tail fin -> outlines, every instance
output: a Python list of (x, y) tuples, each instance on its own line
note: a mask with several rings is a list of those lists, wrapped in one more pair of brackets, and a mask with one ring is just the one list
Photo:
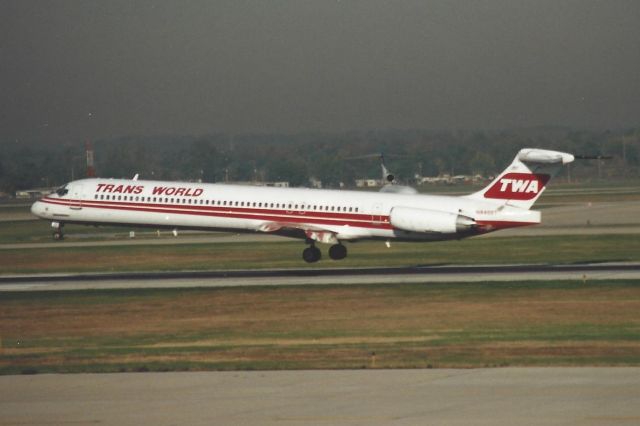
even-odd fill
[(499, 202), (503, 204), (524, 209), (529, 209), (541, 195), (550, 179), (559, 172), (562, 166), (573, 161), (575, 157), (570, 154), (556, 151), (526, 148), (519, 151), (510, 166), (497, 177), (487, 187), (466, 197), (473, 199)]

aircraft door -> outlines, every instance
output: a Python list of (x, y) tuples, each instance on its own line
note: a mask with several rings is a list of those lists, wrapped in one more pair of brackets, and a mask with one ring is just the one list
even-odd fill
[(374, 222), (374, 224), (379, 224), (383, 222), (382, 209), (382, 205), (379, 203), (377, 203), (373, 205), (372, 210), (372, 222)]
[(83, 185), (79, 184), (74, 184), (71, 189), (70, 194), (72, 201), (70, 208), (74, 210), (78, 210), (82, 209), (82, 199), (84, 194), (83, 189)]

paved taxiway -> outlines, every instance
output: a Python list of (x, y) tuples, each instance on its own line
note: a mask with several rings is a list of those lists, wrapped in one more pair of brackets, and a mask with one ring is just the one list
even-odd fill
[(487, 425), (603, 425), (640, 423), (640, 368), (584, 368), (517, 368), (454, 370), (382, 370), (162, 373), (11, 376), (0, 377), (0, 423), (7, 424), (208, 425), (212, 424), (299, 425), (335, 424), (350, 425), (415, 425), (422, 424)]
[(142, 288), (234, 287), (245, 286), (290, 285), (323, 285), (332, 284), (349, 285), (362, 284), (454, 282), (509, 281), (545, 280), (581, 280), (585, 282), (592, 280), (615, 279), (640, 279), (640, 263), (607, 263), (601, 264), (567, 265), (496, 265), (462, 266), (426, 266), (382, 268), (293, 269), (271, 270), (241, 270), (172, 272), (72, 274), (0, 276), (0, 291), (41, 291), (64, 290)]

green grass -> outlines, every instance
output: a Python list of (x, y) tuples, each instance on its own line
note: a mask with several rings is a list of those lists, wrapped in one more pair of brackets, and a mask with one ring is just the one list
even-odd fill
[(494, 283), (431, 283), (387, 285), (263, 287), (200, 289), (151, 289), (54, 292), (7, 292), (2, 295), (0, 314), (0, 374), (59, 372), (84, 372), (360, 368), (398, 368), (516, 366), (601, 365), (640, 365), (640, 281), (583, 282), (563, 281)]
[(24, 213), (26, 214), (30, 212), (31, 203), (27, 203), (25, 204), (10, 204), (8, 205), (0, 204), (0, 218), (4, 214), (13, 214)]
[(302, 242), (294, 241), (255, 243), (210, 243), (204, 244), (65, 247), (64, 243), (52, 248), (24, 249), (6, 249), (1, 251), (0, 262), (0, 274), (70, 272), (157, 271), (289, 268), (364, 267), (451, 264), (574, 263), (625, 261), (640, 261), (640, 239), (635, 235), (573, 235), (563, 236), (472, 238), (467, 240), (430, 243), (393, 243), (390, 249), (381, 242), (364, 242), (348, 244), (349, 257), (342, 261), (331, 261), (326, 254), (327, 246), (320, 246), (326, 257), (318, 263), (309, 265), (301, 261)]
[[(0, 222), (0, 244), (19, 243), (33, 243), (52, 242), (52, 229), (49, 221), (35, 220), (24, 220), (20, 221), (10, 221)], [(136, 238), (144, 237), (153, 238), (157, 238), (156, 231), (148, 228), (124, 227), (101, 227), (67, 224), (64, 228), (66, 236), (75, 241), (125, 240), (129, 238), (129, 231), (136, 231)], [(170, 236), (170, 231), (164, 230), (160, 234), (165, 237)]]

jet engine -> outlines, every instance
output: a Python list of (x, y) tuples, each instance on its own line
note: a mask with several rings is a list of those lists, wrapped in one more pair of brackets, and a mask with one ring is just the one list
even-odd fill
[(396, 228), (407, 231), (426, 233), (434, 233), (451, 234), (459, 232), (471, 231), (475, 228), (476, 224), (474, 219), (463, 215), (437, 211), (407, 207), (395, 207), (391, 210), (390, 217), (390, 223)]

